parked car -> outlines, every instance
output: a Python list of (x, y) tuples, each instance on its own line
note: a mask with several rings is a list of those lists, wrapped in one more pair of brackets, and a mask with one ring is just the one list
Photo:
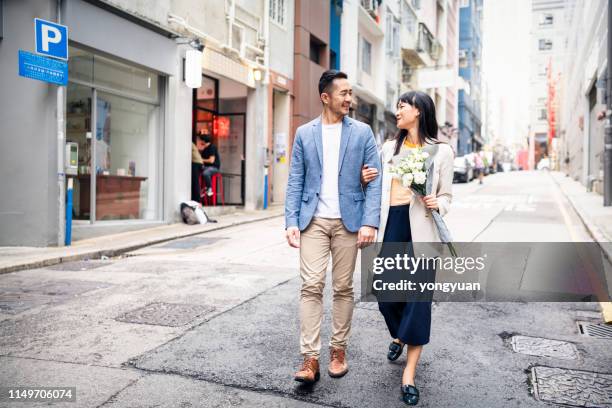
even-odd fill
[(463, 182), (465, 183), (471, 181), (473, 178), (473, 166), (468, 158), (464, 156), (454, 158), (454, 182)]
[(540, 159), (540, 160), (537, 165), (537, 170), (550, 170), (550, 159), (545, 157), (545, 158)]

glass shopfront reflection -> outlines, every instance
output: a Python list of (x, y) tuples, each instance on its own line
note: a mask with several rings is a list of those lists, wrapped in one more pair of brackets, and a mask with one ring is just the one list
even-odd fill
[[(69, 65), (71, 82), (67, 94), (67, 140), (79, 142), (79, 173), (76, 178), (74, 215), (75, 219), (104, 220), (120, 220), (127, 219), (158, 220), (161, 215), (161, 181), (159, 168), (161, 161), (160, 131), (161, 125), (159, 95), (159, 76), (151, 72), (79, 49), (71, 47), (71, 58)], [(92, 131), (92, 116), (94, 125)]]

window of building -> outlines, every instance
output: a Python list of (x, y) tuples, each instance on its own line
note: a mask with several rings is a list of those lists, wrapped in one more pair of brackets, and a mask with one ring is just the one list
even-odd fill
[(465, 8), (470, 6), (470, 0), (460, 0), (460, 6), (461, 8)]
[(546, 120), (547, 118), (547, 109), (543, 108), (541, 108), (539, 114), (538, 120)]
[(416, 33), (417, 21), (417, 17), (412, 9), (406, 2), (402, 2), (402, 7), (401, 24), (407, 29), (409, 33), (414, 34)]
[(286, 9), (285, 0), (270, 0), (270, 16), (271, 20), (280, 25), (284, 27), (286, 18)]
[(538, 67), (538, 76), (543, 77), (547, 75), (547, 65), (545, 64), (540, 64)]
[(539, 42), (539, 50), (552, 50), (553, 46), (552, 40), (546, 39), (540, 39)]
[(162, 186), (159, 167), (163, 157), (161, 146), (160, 86), (163, 79), (155, 73), (130, 64), (70, 46), (70, 59), (69, 66), (70, 82), (67, 87), (66, 110), (66, 140), (78, 144), (78, 174), (75, 179), (74, 204), (74, 215), (76, 219), (87, 219), (91, 221), (129, 219), (157, 220), (161, 217), (160, 197)]
[(458, 54), (459, 62), (459, 67), (462, 68), (467, 68), (468, 66), (468, 54), (467, 50), (459, 50)]
[(371, 61), (372, 47), (371, 43), (364, 38), (360, 36), (360, 67), (362, 71), (368, 74), (371, 74)]
[(549, 13), (542, 13), (540, 16), (540, 23), (538, 23), (542, 26), (548, 26), (553, 25), (554, 21), (554, 17), (553, 14)]
[(417, 10), (419, 10), (421, 7), (421, 0), (411, 0), (411, 3), (413, 7)]
[(386, 17), (386, 25), (385, 46), (387, 55), (395, 57), (399, 57), (399, 38), (400, 24), (398, 19), (388, 10)]
[(317, 38), (311, 35), (310, 38), (310, 60), (316, 64), (323, 65), (324, 53), (327, 46)]

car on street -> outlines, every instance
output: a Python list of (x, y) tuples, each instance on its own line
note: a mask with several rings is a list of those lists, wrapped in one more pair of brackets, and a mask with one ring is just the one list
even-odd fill
[(474, 172), (473, 170), (473, 166), (470, 160), (465, 156), (461, 156), (454, 159), (454, 182), (461, 182), (466, 183), (472, 180)]

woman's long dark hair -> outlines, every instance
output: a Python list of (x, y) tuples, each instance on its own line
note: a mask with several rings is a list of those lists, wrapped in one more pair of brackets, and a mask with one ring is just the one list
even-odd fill
[[(417, 91), (410, 91), (401, 95), (398, 100), (397, 104), (406, 103), (416, 108), (420, 112), (419, 119), (418, 135), (419, 139), (419, 145), (439, 143), (437, 138), (438, 130), (438, 125), (436, 115), (435, 104), (429, 95), (423, 92)], [(400, 129), (396, 136), (396, 142), (394, 155), (398, 154), (402, 145), (408, 134), (408, 130), (404, 129)]]

